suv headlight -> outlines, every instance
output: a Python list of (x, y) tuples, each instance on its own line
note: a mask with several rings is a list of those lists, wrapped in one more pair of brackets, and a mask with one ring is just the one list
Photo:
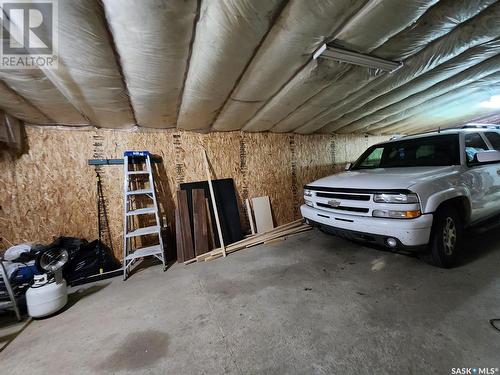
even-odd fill
[(381, 193), (373, 195), (374, 202), (381, 203), (394, 203), (398, 204), (415, 203), (419, 203), (418, 196), (414, 193), (403, 194), (401, 193)]
[(312, 195), (312, 191), (310, 190), (304, 190), (304, 196), (307, 197), (311, 197)]

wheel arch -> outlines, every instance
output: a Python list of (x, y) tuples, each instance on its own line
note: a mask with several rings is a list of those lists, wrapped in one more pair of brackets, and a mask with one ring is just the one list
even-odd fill
[(460, 195), (462, 196), (458, 196), (442, 201), (436, 208), (436, 212), (444, 207), (451, 207), (455, 208), (458, 212), (465, 226), (469, 224), (471, 219), (471, 206), (470, 201), (467, 196)]

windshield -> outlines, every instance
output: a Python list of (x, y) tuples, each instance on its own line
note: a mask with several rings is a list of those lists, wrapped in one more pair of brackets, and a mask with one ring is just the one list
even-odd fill
[(417, 167), (432, 166), (447, 166), (460, 164), (459, 143), (458, 133), (448, 135), (438, 135), (398, 141), (373, 146), (366, 150), (353, 166), (351, 170), (383, 168)]

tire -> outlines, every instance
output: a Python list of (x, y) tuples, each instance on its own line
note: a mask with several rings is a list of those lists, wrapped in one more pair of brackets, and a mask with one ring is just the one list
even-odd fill
[(453, 206), (444, 206), (437, 211), (434, 217), (434, 221), (431, 233), (430, 250), (430, 263), (438, 267), (445, 268), (450, 268), (458, 263), (458, 258), (462, 248), (463, 228), (462, 220), (457, 211)]

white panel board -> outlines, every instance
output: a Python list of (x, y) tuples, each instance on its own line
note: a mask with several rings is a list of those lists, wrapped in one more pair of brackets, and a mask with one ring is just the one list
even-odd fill
[(268, 196), (264, 196), (262, 197), (252, 198), (252, 203), (255, 219), (257, 229), (257, 233), (260, 233), (268, 231), (274, 228), (274, 225), (271, 210), (270, 201)]

